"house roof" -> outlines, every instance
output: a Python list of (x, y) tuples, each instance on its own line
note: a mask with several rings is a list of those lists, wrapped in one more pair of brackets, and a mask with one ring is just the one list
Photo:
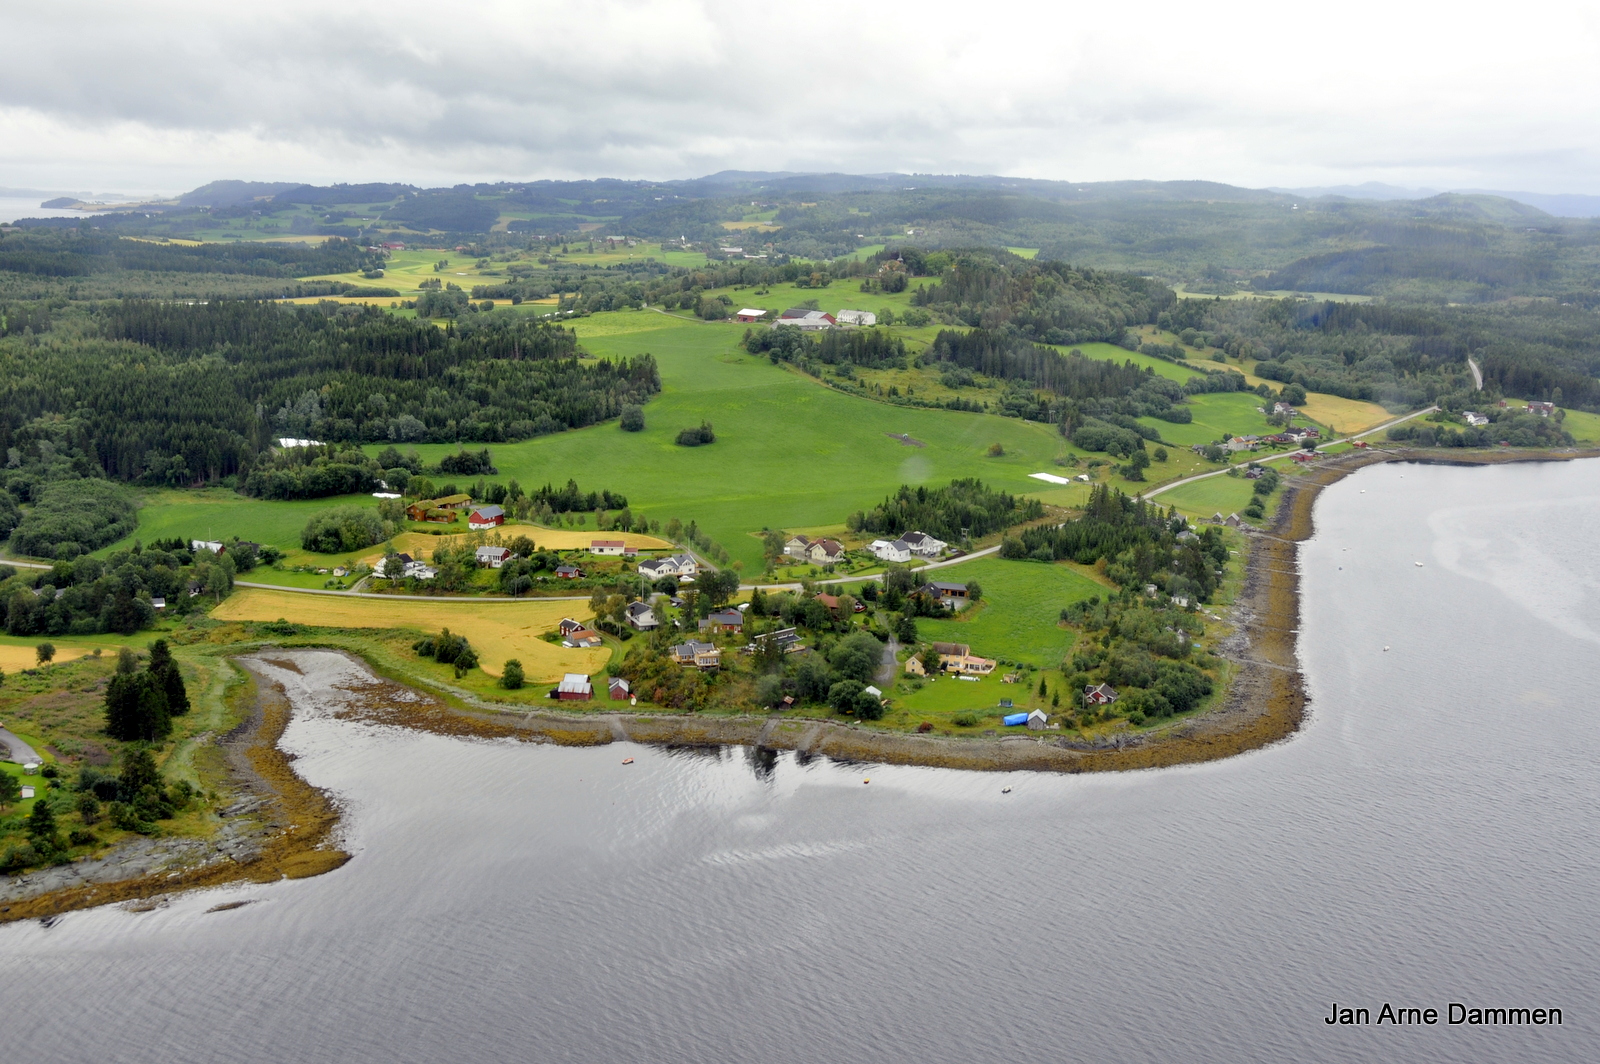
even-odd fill
[(753, 316), (760, 317), (765, 315), (766, 311), (762, 309), (748, 308), (744, 308), (737, 312), (739, 316)]
[(725, 609), (709, 614), (706, 619), (710, 622), (716, 624), (743, 624), (744, 614), (735, 609)]
[(832, 595), (818, 593), (815, 598), (829, 609), (837, 609), (839, 605), (839, 599)]
[(589, 693), (592, 689), (589, 674), (566, 673), (558, 686), (558, 692), (565, 693)]
[(935, 653), (952, 656), (969, 656), (970, 650), (969, 645), (943, 642), (933, 642), (932, 647)]
[(620, 548), (625, 545), (623, 540), (596, 539), (591, 541), (591, 547), (613, 547)]
[(629, 683), (626, 679), (619, 677), (611, 677), (608, 681), (608, 687), (614, 690), (619, 688), (625, 693), (630, 691), (631, 687)]
[(504, 512), (503, 508), (497, 505), (489, 505), (476, 508), (470, 516), (490, 519), (504, 516)]
[(508, 548), (501, 546), (481, 546), (476, 549), (476, 557), (480, 559), (489, 558), (508, 558), (512, 555), (512, 551)]
[(636, 600), (626, 606), (626, 613), (632, 617), (638, 617), (654, 611), (650, 605), (640, 600)]

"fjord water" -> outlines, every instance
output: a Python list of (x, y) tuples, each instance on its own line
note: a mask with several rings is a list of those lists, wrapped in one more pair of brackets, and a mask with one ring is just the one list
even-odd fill
[[(1286, 743), (1221, 763), (1115, 776), (993, 775), (622, 746), (578, 750), (422, 736), (333, 718), (357, 670), (332, 654), (296, 652), (303, 676), (279, 670), (298, 708), (284, 741), (301, 772), (346, 804), (351, 863), (323, 878), (192, 894), (146, 914), (108, 908), (0, 929), (0, 992), (7, 1043), (33, 1062), (556, 1061), (1585, 1061), (1600, 1052), (1600, 833), (1596, 833), (1600, 617), (1600, 466), (1577, 463), (1491, 468), (1374, 466), (1330, 488), (1316, 506), (1317, 536), (1304, 547), (1302, 650), (1314, 705), (1306, 728)], [(1446, 1004), (1563, 1008), (1562, 1027), (1329, 1027), (1330, 1006), (1446, 1008)]]

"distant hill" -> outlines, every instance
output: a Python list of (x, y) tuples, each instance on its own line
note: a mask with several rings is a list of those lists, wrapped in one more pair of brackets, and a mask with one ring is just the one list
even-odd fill
[(300, 186), (293, 182), (267, 182), (236, 180), (217, 180), (177, 197), (177, 202), (183, 206), (198, 206), (211, 207), (234, 206), (269, 197)]
[[(1534, 207), (1553, 217), (1580, 218), (1600, 217), (1600, 196), (1581, 194), (1557, 194), (1481, 189), (1451, 189), (1455, 194), (1499, 197)], [(1427, 199), (1440, 195), (1441, 190), (1424, 188), (1408, 188), (1376, 182), (1362, 184), (1300, 188), (1277, 188), (1270, 190), (1310, 198), (1334, 196), (1352, 199), (1383, 200), (1416, 200)]]

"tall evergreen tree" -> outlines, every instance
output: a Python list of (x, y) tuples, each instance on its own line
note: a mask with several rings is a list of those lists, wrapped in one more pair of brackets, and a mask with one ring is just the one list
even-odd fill
[(162, 685), (166, 697), (169, 715), (176, 716), (186, 714), (190, 708), (190, 701), (179, 669), (170, 652), (167, 642), (163, 639), (157, 639), (150, 647), (149, 673)]

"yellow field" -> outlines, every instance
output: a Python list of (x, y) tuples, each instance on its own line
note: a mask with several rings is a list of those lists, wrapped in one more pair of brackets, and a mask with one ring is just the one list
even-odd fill
[(1322, 393), (1308, 393), (1307, 402), (1300, 408), (1307, 416), (1319, 423), (1333, 427), (1339, 436), (1366, 430), (1391, 419), (1391, 415), (1382, 407), (1374, 403), (1348, 399)]
[[(513, 524), (500, 527), (499, 532), (473, 532), (440, 536), (416, 532), (402, 533), (391, 540), (396, 551), (426, 558), (442, 547), (455, 548), (468, 543), (479, 545), (508, 541), (519, 536), (525, 536), (534, 541), (537, 547), (554, 550), (586, 550), (594, 539), (622, 539), (626, 545), (649, 550), (667, 550), (673, 546), (666, 541), (644, 534), (613, 532), (598, 532), (582, 529), (550, 529), (530, 524)], [(357, 559), (372, 568), (385, 554), (381, 549)]]
[[(9, 673), (36, 667), (37, 661), (34, 645), (19, 646), (11, 645), (0, 645), (0, 668)], [(57, 663), (69, 661), (90, 653), (90, 649), (83, 647), (70, 647), (57, 644), (53, 661)], [(51, 641), (46, 637), (41, 637), (38, 642)]]
[(530, 682), (555, 682), (565, 672), (595, 673), (609, 661), (610, 649), (568, 649), (537, 638), (555, 627), (564, 616), (586, 621), (593, 616), (585, 603), (538, 600), (498, 601), (440, 599), (436, 602), (320, 595), (253, 589), (238, 589), (211, 612), (216, 619), (238, 621), (271, 621), (280, 619), (309, 626), (376, 629), (407, 628), (434, 634), (444, 627), (467, 637), (478, 653), (484, 673), (498, 677), (505, 659), (519, 658)]

